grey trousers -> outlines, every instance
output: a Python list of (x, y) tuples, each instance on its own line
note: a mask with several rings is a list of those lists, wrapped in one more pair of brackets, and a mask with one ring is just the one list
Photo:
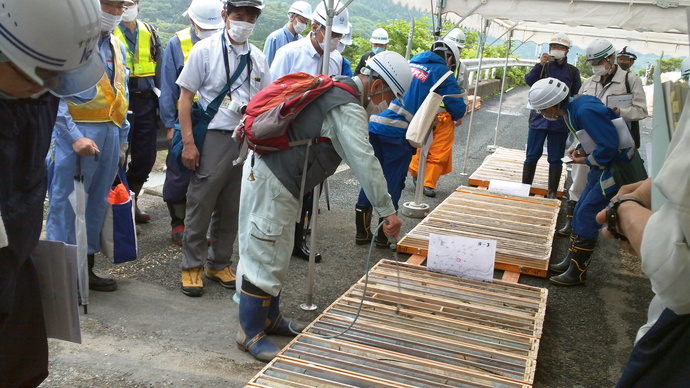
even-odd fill
[[(233, 248), (238, 229), (238, 219), (242, 170), (242, 165), (233, 166), (232, 162), (236, 159), (239, 153), (239, 143), (232, 137), (232, 131), (223, 131), (209, 130), (206, 134), (198, 168), (191, 179), (187, 193), (185, 229), (183, 240), (183, 256), (180, 269), (189, 269), (204, 266), (216, 271), (221, 270), (232, 263)], [(207, 245), (207, 232), (210, 224), (211, 246)]]

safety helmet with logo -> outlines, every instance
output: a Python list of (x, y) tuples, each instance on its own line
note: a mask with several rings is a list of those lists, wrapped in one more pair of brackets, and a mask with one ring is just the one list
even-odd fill
[(554, 44), (556, 44), (564, 46), (568, 48), (572, 48), (572, 42), (568, 35), (567, 35), (563, 33), (557, 33), (552, 36), (549, 42), (549, 45)]
[(447, 34), (445, 38), (450, 40), (454, 42), (459, 49), (461, 49), (465, 47), (466, 40), (466, 36), (464, 32), (459, 28), (454, 28)]
[(310, 4), (305, 1), (295, 1), (288, 10), (288, 14), (293, 13), (304, 17), (311, 20), (312, 14), (312, 8)]
[[(344, 35), (348, 33), (349, 14), (347, 9), (343, 7), (342, 3), (339, 1), (335, 1), (334, 8), (336, 11), (342, 9), (340, 12), (333, 17), (332, 30), (335, 33)], [(324, 27), (327, 25), (327, 13), (325, 3), (324, 1), (320, 1), (312, 14), (312, 20)]]
[(58, 96), (65, 96), (81, 92), (95, 85), (104, 73), (104, 65), (96, 47), (100, 36), (101, 8), (98, 0), (65, 0), (63, 1), (5, 1), (2, 6), (3, 10), (0, 16), (0, 62), (10, 61), (19, 68), (34, 81)]
[(264, 4), (263, 0), (222, 0), (224, 1), (224, 5), (226, 9), (230, 5), (236, 7), (251, 7), (256, 8), (260, 10), (264, 8)]
[(588, 45), (586, 49), (586, 58), (587, 62), (597, 61), (601, 59), (606, 58), (613, 54), (615, 54), (615, 50), (611, 42), (606, 39), (601, 38), (597, 38)]
[(454, 58), (456, 67), (460, 62), (460, 53), (456, 43), (447, 38), (443, 38), (445, 39), (438, 40), (433, 43), (431, 47), (431, 51), (440, 54), (442, 53), (442, 56), (446, 62), (450, 55)]
[(221, 15), (222, 8), (223, 4), (218, 0), (193, 0), (187, 11), (188, 15), (199, 28), (206, 30), (214, 30), (223, 28), (224, 24)]
[(391, 89), (398, 100), (401, 102), (412, 81), (412, 73), (408, 62), (403, 56), (395, 52), (389, 51), (384, 51), (369, 58), (366, 64), (368, 69), (370, 69), (369, 75), (381, 77)]
[(637, 60), (637, 56), (633, 50), (630, 47), (626, 46), (617, 54), (617, 58), (620, 57), (625, 57), (629, 58), (633, 60)]
[(388, 34), (386, 30), (382, 28), (378, 28), (373, 31), (371, 36), (370, 41), (373, 44), (388, 44), (389, 42), (389, 38)]
[(555, 78), (550, 77), (539, 80), (533, 84), (528, 93), (528, 99), (529, 107), (538, 111), (546, 109), (557, 105), (562, 102), (565, 98), (569, 96), (569, 88), (565, 83)]

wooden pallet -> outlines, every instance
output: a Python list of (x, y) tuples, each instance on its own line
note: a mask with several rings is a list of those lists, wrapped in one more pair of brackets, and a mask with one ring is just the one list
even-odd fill
[[(474, 186), (479, 186), (488, 187), (491, 180), (498, 180), (521, 183), (522, 179), (523, 164), (525, 159), (525, 151), (498, 147), (494, 153), (488, 156), (476, 171), (468, 178), (468, 184)], [(549, 165), (545, 155), (539, 159), (530, 193), (547, 196), (548, 174)], [(566, 179), (566, 171), (564, 167), (559, 184), (557, 194), (558, 199), (562, 196)]]
[(497, 240), (495, 268), (542, 277), (547, 277), (548, 266), (560, 204), (560, 200), (532, 197), (527, 198), (493, 193), (482, 189), (461, 186), (397, 243), (397, 251), (406, 253), (426, 256), (428, 252), (429, 235), (433, 233), (437, 234)]
[[(463, 279), (427, 271), (425, 267), (383, 260), (370, 270), (366, 292), (364, 277), (329, 307), (300, 335), (248, 383), (249, 387), (435, 387), (461, 386), (482, 387), (530, 387), (533, 382), (548, 293), (546, 289), (499, 281), (489, 283)], [(336, 338), (326, 338), (342, 332), (351, 324), (357, 313), (363, 293), (364, 301), (359, 317), (348, 332)]]

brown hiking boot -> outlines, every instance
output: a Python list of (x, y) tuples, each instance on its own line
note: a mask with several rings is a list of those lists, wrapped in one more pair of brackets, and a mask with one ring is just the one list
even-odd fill
[(184, 269), (182, 271), (182, 293), (188, 296), (193, 297), (198, 297), (202, 295), (203, 291), (203, 283), (201, 275), (202, 267), (196, 267), (198, 268)]
[(209, 268), (205, 268), (205, 276), (209, 279), (218, 282), (225, 288), (231, 289), (235, 289), (236, 277), (229, 265), (228, 266), (219, 271), (215, 271)]

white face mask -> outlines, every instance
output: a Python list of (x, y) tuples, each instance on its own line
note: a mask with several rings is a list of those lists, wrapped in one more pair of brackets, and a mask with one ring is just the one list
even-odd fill
[[(340, 38), (331, 38), (330, 43), (331, 52), (337, 49), (340, 42)], [(320, 45), (321, 50), (325, 52), (325, 40), (324, 38), (324, 42), (319, 42), (319, 47)]]
[(378, 114), (384, 111), (388, 108), (389, 104), (386, 100), (382, 100), (379, 104), (375, 104), (374, 105), (373, 100), (370, 100), (365, 108), (366, 111), (369, 116), (371, 115)]
[(132, 5), (134, 6), (129, 6), (124, 12), (122, 16), (122, 21), (127, 22), (131, 22), (135, 20), (138, 15), (138, 5)]
[(608, 69), (607, 70), (605, 65), (598, 65), (596, 66), (592, 66), (592, 68), (594, 75), (596, 75), (602, 77), (608, 74), (609, 70)]
[(301, 22), (298, 19), (297, 24), (293, 25), (293, 27), (295, 31), (295, 33), (299, 35), (300, 34), (306, 29), (306, 24)]
[(340, 42), (339, 42), (337, 47), (337, 51), (342, 54), (346, 46), (344, 43)]
[(246, 42), (253, 31), (255, 24), (239, 21), (232, 21), (231, 19), (230, 23), (229, 34), (230, 38), (236, 42), (241, 43)]
[(212, 36), (218, 32), (219, 30), (220, 29), (212, 30), (201, 30), (197, 28), (195, 31), (195, 33), (200, 40), (202, 40)]
[(101, 31), (106, 32), (112, 32), (119, 24), (122, 18), (122, 14), (117, 16), (102, 11), (101, 16)]
[(550, 55), (551, 55), (557, 60), (561, 60), (565, 58), (566, 57), (566, 53), (564, 50), (552, 49), (554, 50), (550, 50)]

